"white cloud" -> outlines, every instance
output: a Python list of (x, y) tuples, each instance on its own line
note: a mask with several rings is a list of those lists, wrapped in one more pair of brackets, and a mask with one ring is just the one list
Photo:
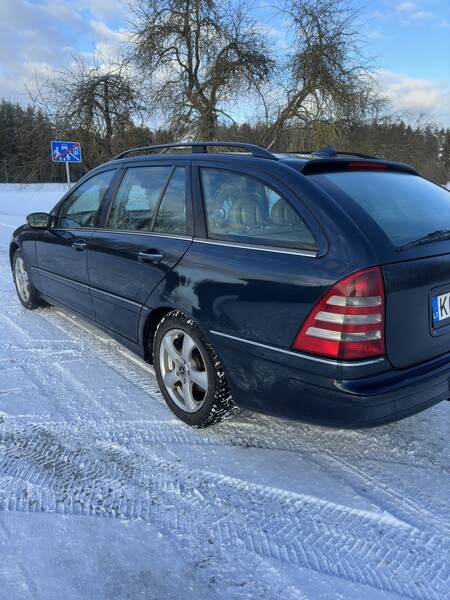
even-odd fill
[(411, 12), (416, 9), (416, 7), (415, 3), (411, 2), (403, 2), (397, 6), (396, 10), (400, 12)]
[(370, 40), (383, 40), (385, 41), (394, 39), (392, 35), (388, 35), (378, 30), (371, 30), (366, 33), (367, 38)]
[(390, 20), (392, 16), (392, 14), (388, 11), (387, 10), (382, 12), (377, 10), (370, 12), (370, 17), (375, 20), (378, 21), (382, 22), (386, 22)]
[(83, 19), (78, 7), (76, 3), (69, 2), (66, 0), (46, 0), (42, 4), (36, 5), (42, 14), (43, 13), (50, 22), (69, 23), (73, 26), (81, 26)]
[(434, 14), (426, 11), (420, 11), (413, 13), (409, 16), (409, 20), (412, 22), (416, 23), (420, 23), (426, 21), (432, 20), (436, 17), (435, 16)]
[[(389, 22), (406, 27), (426, 25), (433, 21), (437, 23), (442, 20), (442, 10), (439, 5), (443, 0), (420, 0), (416, 2), (411, 2), (407, 1), (396, 4), (386, 0), (382, 5), (384, 10), (372, 10), (370, 14), (374, 20), (384, 23)], [(427, 10), (431, 8), (430, 4), (434, 4), (435, 11)]]
[(414, 78), (401, 73), (397, 73), (389, 71), (381, 71), (379, 74), (382, 91), (392, 100), (399, 109), (414, 118), (422, 114), (428, 116), (440, 126), (450, 127), (450, 81), (439, 81)]
[(104, 22), (96, 21), (93, 20), (89, 22), (95, 40), (106, 44), (111, 45), (119, 46), (126, 41), (127, 35), (126, 29), (114, 30), (108, 27)]
[[(115, 19), (118, 20), (125, 20), (129, 12), (129, 9), (127, 0), (78, 0), (84, 12), (92, 15), (94, 19), (101, 21), (106, 21)], [(70, 2), (71, 4), (73, 0), (65, 0)]]
[(437, 30), (444, 29), (450, 29), (450, 21), (443, 21), (445, 22), (438, 23), (433, 26), (433, 28)]
[(421, 25), (435, 19), (436, 15), (428, 11), (421, 9), (423, 8), (416, 3), (412, 2), (402, 2), (396, 6), (396, 12), (401, 24), (405, 26), (417, 25)]
[(102, 51), (113, 58), (126, 37), (123, 29), (128, 10), (128, 3), (124, 0), (43, 0), (38, 3), (25, 0), (0, 0), (0, 98), (25, 103), (29, 101), (24, 89), (40, 76), (48, 80), (57, 71), (63, 70), (70, 65), (72, 55), (79, 53), (90, 53), (95, 46), (101, 47)]

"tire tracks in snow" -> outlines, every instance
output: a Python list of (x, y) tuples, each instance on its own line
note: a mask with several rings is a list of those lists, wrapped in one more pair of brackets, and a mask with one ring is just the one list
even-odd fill
[[(416, 527), (387, 514), (356, 509), (317, 498), (253, 484), (205, 470), (193, 469), (183, 462), (164, 461), (144, 442), (132, 438), (129, 430), (121, 432), (122, 443), (115, 442), (114, 435), (97, 438), (88, 435), (90, 429), (66, 424), (33, 424), (21, 425), (6, 421), (2, 424), (0, 464), (8, 485), (1, 491), (0, 508), (4, 510), (48, 511), (71, 515), (95, 515), (152, 521), (165, 531), (175, 531), (211, 543), (243, 549), (258, 556), (296, 564), (322, 573), (412, 598), (443, 598), (449, 585), (450, 537)], [(177, 443), (190, 437), (189, 433), (177, 433)], [(93, 430), (105, 430), (102, 424), (96, 424)], [(167, 444), (167, 432), (160, 436)]]
[[(167, 423), (149, 422), (117, 422), (109, 420), (77, 425), (77, 431), (90, 438), (131, 450), (156, 446), (169, 445), (215, 447), (236, 447), (297, 453), (318, 464), (320, 468), (333, 473), (339, 479), (344, 480), (359, 494), (375, 502), (379, 508), (397, 519), (419, 529), (427, 529), (450, 536), (450, 524), (445, 513), (440, 515), (433, 504), (427, 507), (425, 495), (419, 487), (409, 488), (408, 495), (396, 491), (384, 471), (383, 478), (375, 474), (377, 467), (366, 460), (362, 471), (350, 460), (331, 452), (329, 448), (308, 442), (303, 438), (291, 441), (284, 428), (279, 437), (274, 436), (268, 441), (266, 432), (259, 426), (247, 426), (245, 436), (238, 432), (239, 424), (227, 431), (207, 433), (203, 431), (191, 430), (177, 421), (171, 421)], [(52, 425), (52, 430), (61, 440), (71, 435), (71, 427), (63, 423)]]
[[(125, 379), (146, 393), (155, 396), (160, 396), (158, 385), (153, 368), (116, 341), (99, 331), (93, 331), (90, 326), (69, 314), (57, 309), (51, 315), (43, 314), (42, 317), (51, 325), (67, 335), (67, 327), (71, 328), (70, 334), (78, 340), (82, 337), (89, 339), (89, 351), (108, 366), (118, 373)], [(165, 404), (161, 397), (158, 402)]]

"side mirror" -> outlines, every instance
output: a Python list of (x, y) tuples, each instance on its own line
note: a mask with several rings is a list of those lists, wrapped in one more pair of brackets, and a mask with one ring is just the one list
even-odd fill
[(51, 222), (51, 218), (50, 214), (37, 212), (31, 214), (26, 217), (26, 221), (29, 226), (33, 228), (44, 229), (48, 229)]

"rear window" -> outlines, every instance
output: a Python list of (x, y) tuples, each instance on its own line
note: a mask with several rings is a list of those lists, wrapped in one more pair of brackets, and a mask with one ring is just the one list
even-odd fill
[(450, 193), (440, 186), (418, 176), (400, 172), (368, 171), (342, 171), (310, 176), (314, 180), (334, 197), (340, 199), (343, 206), (350, 214), (355, 214), (355, 206), (362, 208), (383, 231), (395, 247), (401, 247), (437, 230), (450, 229)]

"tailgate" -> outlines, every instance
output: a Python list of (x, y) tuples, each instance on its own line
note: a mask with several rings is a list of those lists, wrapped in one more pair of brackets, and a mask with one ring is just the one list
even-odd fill
[(450, 254), (390, 264), (383, 267), (386, 291), (386, 350), (388, 358), (394, 367), (403, 368), (429, 360), (450, 351)]

